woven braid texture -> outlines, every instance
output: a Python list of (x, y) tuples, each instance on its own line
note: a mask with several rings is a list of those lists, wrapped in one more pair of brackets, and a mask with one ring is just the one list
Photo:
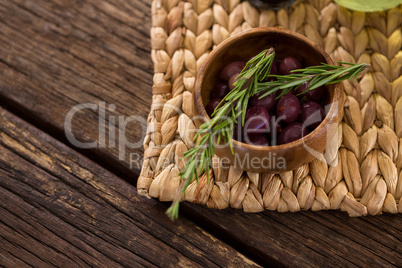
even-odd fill
[(289, 8), (276, 11), (255, 9), (247, 1), (233, 0), (154, 0), (152, 4), (152, 25), (151, 32), (152, 60), (154, 64), (153, 97), (144, 146), (144, 160), (137, 187), (141, 195), (171, 202), (177, 194), (181, 182), (178, 173), (184, 166), (183, 155), (192, 145), (193, 135), (190, 130), (195, 127), (191, 120), (194, 115), (192, 97), (197, 71), (210, 51), (228, 37), (253, 27), (268, 26), (283, 27), (299, 33), (318, 43), (334, 60), (358, 63), (364, 62), (372, 65), (371, 69), (354, 83), (344, 81), (346, 100), (344, 108), (344, 118), (338, 129), (338, 133), (328, 145), (324, 153), (310, 163), (295, 170), (278, 174), (252, 173), (221, 164), (218, 157), (212, 158), (213, 166), (210, 170), (210, 179), (204, 174), (199, 178), (199, 182), (193, 181), (183, 195), (182, 200), (206, 205), (211, 208), (220, 209), (231, 207), (242, 209), (246, 212), (260, 212), (264, 210), (288, 211), (341, 209), (351, 216), (377, 215), (383, 213), (402, 213), (402, 50), (402, 5), (384, 12), (366, 13), (351, 11), (337, 5), (330, 0), (299, 0)]

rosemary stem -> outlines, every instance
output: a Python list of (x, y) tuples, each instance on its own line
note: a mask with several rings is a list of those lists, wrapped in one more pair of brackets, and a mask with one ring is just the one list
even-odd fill
[[(234, 85), (236, 87), (226, 95), (213, 113), (210, 120), (202, 124), (194, 139), (197, 140), (195, 147), (189, 150), (184, 154), (184, 158), (188, 159), (184, 168), (179, 172), (182, 182), (172, 204), (166, 212), (169, 217), (173, 220), (178, 217), (180, 199), (192, 181), (196, 180), (198, 183), (198, 175), (206, 173), (209, 182), (209, 171), (211, 158), (214, 156), (214, 146), (216, 142), (228, 142), (233, 155), (233, 147), (232, 138), (235, 124), (241, 115), (242, 126), (245, 122), (245, 116), (249, 99), (254, 95), (258, 93), (262, 93), (260, 98), (282, 91), (278, 98), (298, 87), (305, 82), (310, 82), (305, 92), (329, 84), (337, 83), (343, 80), (356, 78), (361, 72), (369, 67), (367, 64), (356, 64), (339, 62), (349, 67), (335, 66), (324, 64), (308, 67), (304, 69), (296, 70), (292, 73), (288, 75), (269, 75), (275, 55), (275, 49), (271, 48), (263, 51), (249, 61), (239, 75)], [(277, 79), (269, 82), (262, 82), (267, 78), (274, 78)]]

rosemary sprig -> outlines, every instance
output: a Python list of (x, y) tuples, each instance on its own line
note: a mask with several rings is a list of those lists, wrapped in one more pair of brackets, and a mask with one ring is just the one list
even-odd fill
[[(184, 193), (189, 184), (195, 179), (198, 181), (198, 175), (209, 170), (210, 161), (214, 154), (214, 147), (215, 141), (218, 143), (228, 141), (233, 154), (232, 138), (234, 129), (234, 124), (237, 123), (237, 118), (240, 116), (243, 125), (246, 117), (244, 112), (247, 108), (249, 98), (256, 94), (257, 86), (269, 73), (275, 56), (274, 48), (271, 48), (260, 53), (248, 62), (239, 75), (234, 84), (235, 88), (229, 92), (217, 107), (211, 116), (211, 120), (203, 123), (194, 138), (197, 141), (195, 147), (187, 151), (184, 155), (184, 159), (187, 159), (187, 163), (183, 170), (178, 173), (185, 182), (181, 188), (180, 193), (173, 202), (173, 203), (166, 213), (173, 220), (178, 217), (179, 203), (180, 195)], [(208, 180), (209, 180), (209, 172), (206, 172)]]
[[(198, 174), (206, 173), (209, 181), (209, 173), (210, 161), (214, 154), (214, 145), (222, 142), (228, 142), (233, 154), (232, 136), (237, 119), (241, 116), (241, 124), (244, 125), (249, 98), (258, 93), (263, 93), (260, 99), (270, 94), (274, 94), (280, 90), (282, 91), (278, 98), (288, 93), (305, 82), (311, 81), (305, 92), (309, 91), (324, 85), (333, 84), (348, 79), (354, 79), (369, 65), (363, 64), (355, 64), (343, 62), (338, 63), (351, 66), (346, 68), (346, 67), (323, 64), (293, 71), (290, 75), (269, 75), (273, 60), (275, 56), (275, 52), (273, 48), (271, 49), (263, 51), (249, 61), (237, 78), (234, 84), (235, 88), (229, 92), (217, 107), (211, 117), (211, 120), (202, 124), (194, 139), (196, 142), (195, 147), (187, 151), (184, 155), (184, 159), (188, 159), (186, 165), (180, 172), (181, 180), (185, 180), (172, 204), (166, 212), (169, 217), (173, 220), (178, 218), (180, 197), (194, 179), (198, 181)], [(270, 78), (277, 78), (274, 81), (264, 82), (263, 79)]]
[(275, 78), (278, 80), (258, 84), (257, 89), (257, 93), (264, 93), (259, 97), (262, 98), (270, 94), (274, 94), (280, 90), (282, 91), (277, 98), (279, 98), (297, 88), (304, 83), (310, 81), (309, 85), (304, 92), (300, 93), (301, 94), (320, 87), (324, 85), (334, 84), (346, 80), (356, 80), (357, 76), (369, 66), (365, 63), (355, 64), (344, 62), (337, 62), (340, 64), (349, 65), (349, 67), (335, 66), (322, 63), (320, 66), (311, 66), (304, 69), (293, 70), (292, 73), (288, 75), (268, 75), (268, 77)]

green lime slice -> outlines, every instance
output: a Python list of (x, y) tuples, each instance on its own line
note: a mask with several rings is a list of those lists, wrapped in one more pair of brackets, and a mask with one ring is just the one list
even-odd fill
[(400, 4), (402, 4), (402, 0), (335, 0), (335, 2), (349, 9), (366, 12), (370, 12), (386, 10), (396, 6)]

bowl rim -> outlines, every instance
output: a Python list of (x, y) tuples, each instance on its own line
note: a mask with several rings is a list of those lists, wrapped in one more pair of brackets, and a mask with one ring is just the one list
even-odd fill
[[(201, 91), (202, 81), (206, 70), (215, 56), (227, 46), (235, 42), (240, 39), (252, 36), (267, 33), (265, 34), (274, 33), (290, 36), (306, 43), (318, 51), (324, 58), (327, 64), (334, 65), (333, 61), (325, 51), (316, 43), (302, 35), (287, 29), (276, 27), (257, 27), (236, 34), (226, 39), (212, 50), (206, 58), (200, 68), (197, 74), (195, 87), (194, 90), (194, 100), (198, 113), (204, 118), (211, 120), (207, 113), (203, 104)], [(232, 139), (233, 144), (233, 148), (238, 147), (244, 147), (245, 149), (258, 151), (273, 152), (300, 146), (313, 140), (317, 134), (325, 131), (329, 124), (335, 122), (337, 113), (340, 108), (338, 107), (342, 102), (342, 88), (340, 83), (329, 85), (327, 87), (331, 88), (334, 92), (333, 98), (326, 116), (319, 126), (302, 138), (289, 143), (274, 146), (270, 145), (266, 146), (252, 145)]]

